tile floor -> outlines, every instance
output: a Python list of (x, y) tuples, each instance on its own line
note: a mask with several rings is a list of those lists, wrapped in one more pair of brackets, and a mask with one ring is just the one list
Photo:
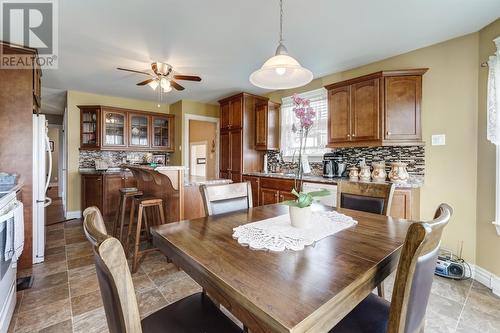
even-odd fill
[[(74, 221), (48, 226), (46, 260), (43, 264), (35, 265), (31, 271), (20, 272), (21, 275), (34, 274), (33, 288), (17, 293), (17, 304), (14, 317), (8, 332), (51, 332), (64, 333), (69, 332), (100, 333), (108, 331), (103, 307), (94, 267), (92, 250), (83, 233), (81, 221)], [(427, 313), (426, 332), (459, 332), (476, 333), (500, 332), (500, 297), (493, 295), (491, 291), (476, 281), (453, 281), (442, 278), (435, 277)], [(168, 304), (202, 289), (183, 271), (179, 271), (159, 253), (153, 253), (146, 258), (133, 278), (141, 315), (143, 317)], [(386, 297), (391, 297), (394, 274), (386, 282)]]

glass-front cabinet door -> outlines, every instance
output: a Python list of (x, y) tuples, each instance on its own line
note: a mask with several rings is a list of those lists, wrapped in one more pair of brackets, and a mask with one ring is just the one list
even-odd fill
[(125, 112), (111, 111), (103, 110), (103, 146), (112, 147), (121, 147), (127, 145), (126, 138), (127, 118)]
[(173, 117), (167, 116), (152, 116), (152, 127), (153, 131), (152, 136), (152, 147), (157, 148), (161, 150), (174, 150), (173, 141), (173, 132), (172, 128), (173, 122)]
[(149, 133), (149, 128), (150, 116), (146, 115), (137, 114), (129, 113), (129, 145), (139, 147), (150, 147), (149, 138), (150, 138)]

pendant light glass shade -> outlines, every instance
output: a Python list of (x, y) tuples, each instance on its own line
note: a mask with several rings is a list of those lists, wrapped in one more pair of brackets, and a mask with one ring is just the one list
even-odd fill
[(148, 86), (150, 86), (153, 90), (157, 90), (155, 89), (157, 88), (159, 84), (157, 80), (155, 80), (151, 81), (149, 84), (148, 82)]
[(255, 86), (267, 89), (290, 89), (302, 86), (312, 81), (313, 77), (312, 72), (307, 69), (302, 67), (299, 62), (287, 54), (286, 49), (281, 43), (277, 50), (276, 55), (267, 60), (260, 69), (252, 73), (250, 77), (250, 82)]

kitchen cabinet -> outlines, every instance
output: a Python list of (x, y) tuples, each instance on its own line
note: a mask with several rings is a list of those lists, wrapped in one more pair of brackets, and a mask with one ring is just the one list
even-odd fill
[(245, 182), (251, 182), (252, 194), (253, 207), (259, 206), (259, 202), (260, 182), (260, 178), (256, 176), (252, 176), (244, 175), (242, 177), (242, 181)]
[(280, 131), (279, 116), (280, 104), (269, 101), (268, 103), (257, 103), (255, 110), (255, 124), (256, 128), (255, 133), (255, 150), (279, 150), (279, 139)]
[(104, 173), (98, 174), (81, 174), (82, 184), (82, 210), (91, 206), (97, 206), (101, 211), (102, 215), (108, 218), (114, 218), (118, 209), (120, 197), (119, 189), (127, 187), (137, 187), (137, 180), (131, 175), (133, 174), (126, 172), (128, 173), (116, 173), (108, 174)]
[(151, 140), (153, 149), (160, 150), (174, 151), (174, 115), (162, 116), (151, 116), (152, 120), (152, 138)]
[(423, 144), (421, 133), (421, 119), (422, 77), (428, 69), (413, 69), (406, 70), (383, 71), (332, 84), (325, 87), (328, 91), (328, 147), (333, 148), (341, 147), (374, 146), (408, 145)]
[(267, 205), (279, 203), (279, 191), (277, 190), (265, 188), (261, 188), (260, 191), (260, 204), (258, 205)]
[(100, 145), (100, 127), (99, 116), (100, 108), (91, 106), (89, 107), (80, 107), (80, 143), (81, 141), (80, 147), (83, 149), (98, 149)]
[(96, 105), (79, 105), (80, 113), (80, 149), (89, 150), (109, 150), (167, 152), (172, 152), (175, 150), (174, 139), (174, 115), (160, 115), (156, 113), (124, 109), (112, 107)]
[(236, 182), (242, 182), (242, 172), (248, 172), (261, 171), (263, 167), (263, 158), (264, 152), (255, 150), (255, 113), (256, 105), (262, 103), (268, 103), (268, 99), (263, 97), (258, 96), (245, 93), (241, 93), (219, 101), (221, 114), (220, 129), (219, 170), (219, 174)]
[(151, 126), (150, 122), (151, 118), (149, 115), (145, 115), (133, 113), (128, 113), (128, 120), (129, 126), (128, 130), (129, 136), (129, 146), (146, 148), (150, 146), (150, 132)]
[(273, 204), (289, 200), (295, 199), (295, 196), (291, 192), (294, 187), (295, 183), (293, 179), (286, 179), (266, 177), (260, 177), (259, 205)]
[(389, 215), (395, 218), (400, 218), (404, 219), (417, 220), (419, 219), (419, 208), (420, 202), (419, 197), (419, 193), (418, 189), (409, 189), (397, 188), (394, 192), (390, 211)]
[(103, 199), (103, 175), (82, 175), (82, 186), (81, 184), (82, 192), (82, 211), (88, 207), (95, 206), (99, 208), (103, 213), (103, 206), (104, 208)]

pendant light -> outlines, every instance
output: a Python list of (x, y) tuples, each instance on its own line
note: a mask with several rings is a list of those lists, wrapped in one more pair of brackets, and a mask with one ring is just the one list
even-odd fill
[(251, 74), (249, 79), (252, 84), (258, 87), (268, 89), (289, 89), (303, 86), (312, 81), (313, 75), (311, 71), (301, 66), (299, 62), (289, 55), (287, 50), (283, 43), (283, 0), (280, 0), (280, 40), (275, 55), (266, 61), (261, 68)]

